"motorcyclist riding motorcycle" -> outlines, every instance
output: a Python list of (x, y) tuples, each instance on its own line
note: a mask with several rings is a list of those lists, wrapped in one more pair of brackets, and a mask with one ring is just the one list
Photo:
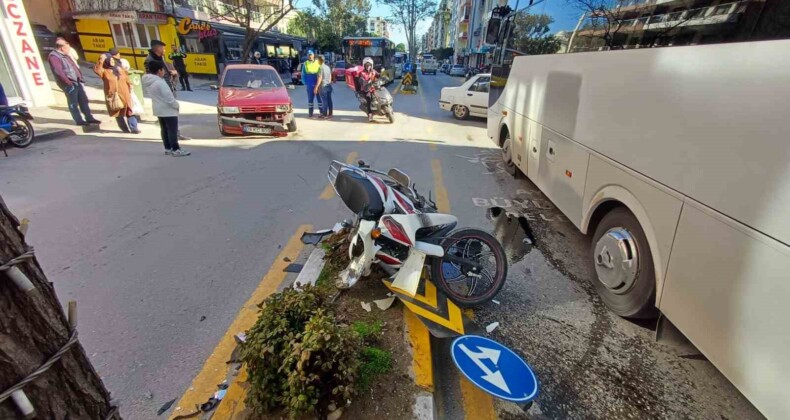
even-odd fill
[(379, 76), (373, 67), (374, 65), (372, 58), (367, 57), (363, 59), (363, 71), (359, 73), (358, 79), (359, 79), (356, 85), (361, 93), (363, 93), (366, 101), (368, 121), (373, 122), (373, 115), (371, 109), (372, 96), (374, 91), (373, 83)]

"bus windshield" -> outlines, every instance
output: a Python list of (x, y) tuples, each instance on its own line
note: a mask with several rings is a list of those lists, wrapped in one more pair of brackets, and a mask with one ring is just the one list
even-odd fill
[(381, 74), (394, 81), (395, 76), (395, 71), (394, 56), (395, 52), (394, 43), (387, 38), (379, 37), (346, 37), (343, 41), (343, 51), (346, 61), (348, 67), (361, 65), (364, 58), (369, 57), (373, 60), (375, 69)]

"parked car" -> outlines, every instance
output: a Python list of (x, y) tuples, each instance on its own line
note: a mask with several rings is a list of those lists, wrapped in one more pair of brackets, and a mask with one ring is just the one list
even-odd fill
[(346, 65), (345, 61), (338, 61), (337, 63), (336, 61), (333, 71), (333, 76), (334, 76), (336, 80), (345, 80), (345, 73)]
[(465, 76), (467, 71), (466, 67), (462, 65), (458, 64), (456, 64), (451, 67), (448, 74), (451, 76)]
[(266, 65), (256, 65), (235, 64), (226, 66), (221, 76), (218, 97), (218, 127), (221, 134), (226, 135), (234, 134), (238, 135), (251, 134), (276, 135), (284, 136), (289, 132), (296, 132), (296, 124), (292, 103), (288, 90), (277, 72), (273, 67)]
[(442, 64), (440, 71), (444, 73), (448, 73), (449, 71), (450, 65), (448, 64)]
[(50, 30), (44, 25), (35, 23), (31, 23), (31, 28), (35, 39), (43, 58), (46, 60), (47, 55), (56, 49), (55, 41), (56, 42), (57, 35)]
[(452, 112), (454, 117), (460, 120), (465, 120), (470, 116), (487, 117), (488, 99), (490, 80), (490, 73), (483, 73), (472, 77), (459, 87), (446, 87), (442, 89), (439, 102), (440, 107), (444, 110)]

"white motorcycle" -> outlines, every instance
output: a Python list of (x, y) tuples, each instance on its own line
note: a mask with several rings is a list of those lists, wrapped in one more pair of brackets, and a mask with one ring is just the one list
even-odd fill
[[(370, 274), (372, 266), (375, 262), (394, 278), (392, 286), (412, 295), (416, 295), (424, 265), (430, 265), (431, 281), (461, 308), (477, 306), (494, 298), (504, 284), (507, 274), (507, 258), (501, 245), (492, 235), (478, 229), (464, 228), (453, 231), (458, 221), (454, 215), (436, 213), (436, 204), (417, 193), (408, 176), (397, 168), (385, 173), (371, 169), (361, 161), (356, 167), (333, 160), (329, 170), (328, 177), (337, 194), (356, 216), (354, 222), (345, 222), (344, 226), (349, 229), (349, 266), (341, 273), (338, 288), (351, 288), (360, 278)], [(323, 231), (312, 235), (326, 235)]]

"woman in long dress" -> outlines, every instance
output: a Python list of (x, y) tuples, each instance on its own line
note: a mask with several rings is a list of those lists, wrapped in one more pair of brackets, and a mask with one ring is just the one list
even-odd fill
[(128, 73), (121, 67), (120, 58), (120, 54), (116, 49), (112, 49), (109, 53), (103, 54), (94, 66), (94, 71), (103, 81), (103, 85), (108, 113), (111, 117), (115, 118), (120, 130), (126, 133), (138, 134), (140, 131), (137, 125), (138, 122), (132, 109), (131, 87)]

